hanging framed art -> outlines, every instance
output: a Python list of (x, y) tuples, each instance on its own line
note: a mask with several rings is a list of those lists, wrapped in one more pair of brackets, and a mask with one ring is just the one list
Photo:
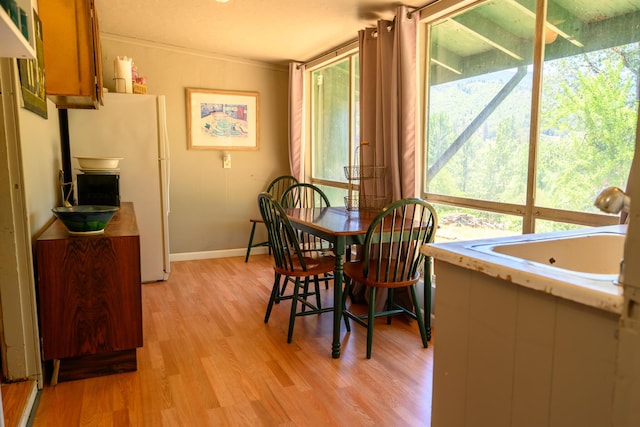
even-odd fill
[(199, 150), (259, 150), (259, 92), (217, 90), (193, 88), (186, 88), (186, 98), (188, 149)]

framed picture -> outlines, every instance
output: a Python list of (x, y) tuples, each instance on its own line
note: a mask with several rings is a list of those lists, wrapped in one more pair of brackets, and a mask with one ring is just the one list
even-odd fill
[(44, 56), (42, 24), (35, 10), (33, 12), (36, 59), (18, 59), (19, 76), (21, 85), (21, 90), (24, 108), (37, 114), (47, 120), (47, 107), (45, 85)]
[(232, 91), (186, 88), (188, 149), (201, 150), (259, 150), (259, 94), (255, 92)]

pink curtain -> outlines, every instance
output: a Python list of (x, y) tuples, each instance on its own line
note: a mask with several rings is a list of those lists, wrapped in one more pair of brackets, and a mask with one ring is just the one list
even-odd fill
[(291, 173), (299, 182), (304, 182), (304, 171), (303, 128), (304, 124), (303, 120), (304, 116), (303, 105), (303, 89), (305, 64), (293, 62), (289, 64), (289, 94), (288, 117), (289, 156), (290, 168)]
[[(360, 145), (360, 168), (370, 165), (387, 167), (384, 179), (364, 179), (360, 181), (360, 198), (375, 207), (382, 198), (392, 201), (407, 197), (415, 197), (419, 195), (416, 183), (416, 150), (419, 146), (416, 125), (418, 91), (417, 86), (417, 59), (416, 42), (419, 14), (411, 15), (405, 6), (399, 6), (394, 21), (378, 20), (376, 28), (367, 28), (359, 32), (360, 90), (360, 138), (367, 145)], [(369, 288), (356, 282), (353, 289), (352, 298), (356, 301), (363, 299), (368, 300)], [(379, 311), (384, 309), (387, 293), (381, 289), (374, 310)], [(413, 307), (407, 292), (396, 294), (397, 302), (408, 307)]]
[(419, 14), (410, 15), (406, 6), (399, 6), (394, 21), (380, 20), (375, 28), (367, 28), (359, 32), (360, 76), (360, 112), (361, 140), (369, 143), (360, 147), (360, 165), (386, 166), (385, 180), (361, 180), (361, 196), (386, 197), (391, 200), (417, 196), (416, 175), (416, 150), (419, 145), (416, 123), (417, 107), (417, 63), (416, 40)]

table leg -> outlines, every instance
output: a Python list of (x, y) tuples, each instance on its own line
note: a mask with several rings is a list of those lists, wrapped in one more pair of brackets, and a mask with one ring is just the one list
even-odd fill
[(60, 359), (54, 359), (53, 362), (53, 371), (51, 380), (50, 385), (53, 386), (57, 385), (58, 381), (59, 372), (60, 364)]
[(332, 354), (332, 358), (339, 358), (341, 346), (340, 339), (340, 334), (341, 322), (343, 313), (342, 296), (343, 268), (343, 257), (345, 252), (346, 242), (346, 238), (343, 236), (338, 236), (334, 245), (335, 264), (334, 271), (334, 318), (333, 331)]
[(430, 256), (425, 258), (424, 275), (424, 323), (427, 335), (427, 341), (431, 341), (431, 287), (432, 285), (431, 280), (433, 276), (433, 260)]

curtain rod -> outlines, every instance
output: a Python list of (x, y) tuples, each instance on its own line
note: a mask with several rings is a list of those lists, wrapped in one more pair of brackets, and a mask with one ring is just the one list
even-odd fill
[[(329, 55), (333, 54), (337, 55), (339, 51), (352, 44), (359, 41), (357, 38), (347, 42), (337, 47), (325, 52), (297, 65), (296, 67), (298, 70), (302, 66), (306, 66), (311, 63), (319, 59)], [(418, 13), (429, 6), (440, 1), (441, 0), (432, 0), (422, 6), (418, 7), (407, 13), (407, 17), (410, 18), (414, 13)]]
[(440, 1), (441, 0), (432, 0), (422, 6), (418, 7), (411, 11), (407, 13), (407, 17), (410, 18), (412, 15), (413, 14), (417, 12), (418, 13), (429, 6)]
[(311, 63), (317, 60), (326, 56), (332, 55), (336, 55), (343, 49), (349, 46), (354, 43), (358, 42), (358, 38), (351, 40), (340, 45), (339, 46), (327, 51), (308, 60), (297, 65), (297, 70), (302, 66), (306, 66)]

